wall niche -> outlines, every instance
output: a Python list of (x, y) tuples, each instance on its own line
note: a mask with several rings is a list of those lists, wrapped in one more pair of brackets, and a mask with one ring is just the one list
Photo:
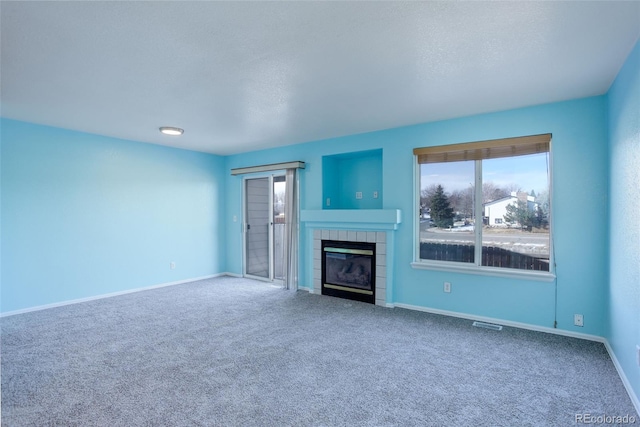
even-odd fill
[(322, 163), (323, 196), (322, 209), (382, 209), (383, 205), (382, 196), (382, 149), (371, 150), (323, 156)]

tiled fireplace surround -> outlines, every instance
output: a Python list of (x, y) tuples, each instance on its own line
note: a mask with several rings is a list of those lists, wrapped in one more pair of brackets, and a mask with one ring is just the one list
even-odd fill
[(322, 240), (361, 242), (376, 243), (376, 277), (375, 304), (381, 306), (392, 307), (393, 283), (393, 252), (395, 233), (401, 222), (401, 211), (396, 209), (358, 209), (356, 210), (302, 210), (300, 219), (306, 236), (305, 240), (307, 259), (306, 265), (311, 266), (313, 271), (308, 273), (307, 277), (312, 280), (313, 286), (309, 291), (315, 294), (321, 294), (321, 271), (322, 263), (321, 244)]
[(367, 242), (376, 244), (376, 258), (375, 301), (376, 305), (386, 306), (387, 274), (387, 265), (386, 232), (382, 231), (339, 230), (335, 229), (314, 229), (313, 234), (313, 293), (321, 294), (321, 267), (322, 261), (321, 244), (322, 240), (344, 241), (355, 242)]

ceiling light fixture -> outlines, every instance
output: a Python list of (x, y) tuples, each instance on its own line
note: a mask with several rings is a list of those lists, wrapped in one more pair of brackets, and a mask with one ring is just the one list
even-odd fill
[(183, 134), (184, 130), (180, 128), (174, 127), (160, 127), (159, 129), (161, 133), (166, 134), (164, 135), (178, 136)]

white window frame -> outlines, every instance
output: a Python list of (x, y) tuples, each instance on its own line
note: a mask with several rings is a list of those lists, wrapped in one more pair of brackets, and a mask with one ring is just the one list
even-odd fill
[[(416, 269), (462, 273), (478, 275), (531, 280), (545, 282), (553, 282), (556, 278), (555, 271), (553, 239), (553, 227), (554, 217), (553, 210), (552, 157), (551, 142), (548, 153), (549, 159), (548, 181), (549, 185), (549, 210), (550, 214), (549, 223), (549, 248), (550, 252), (549, 259), (549, 272), (530, 270), (524, 270), (500, 267), (482, 266), (482, 221), (483, 217), (482, 194), (482, 160), (475, 160), (475, 203), (474, 207), (476, 216), (473, 221), (481, 226), (474, 226), (475, 241), (474, 263), (469, 263), (450, 261), (424, 260), (420, 258), (420, 176), (421, 168), (418, 162), (418, 156), (414, 154), (414, 201), (413, 206), (414, 218), (414, 246), (412, 268)], [(480, 213), (480, 222), (478, 222), (478, 213)]]

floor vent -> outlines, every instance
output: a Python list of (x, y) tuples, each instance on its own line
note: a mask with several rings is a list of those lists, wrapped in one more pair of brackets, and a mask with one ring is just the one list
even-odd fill
[(475, 321), (471, 324), (475, 327), (483, 328), (493, 330), (500, 331), (502, 330), (502, 326), (493, 324)]

